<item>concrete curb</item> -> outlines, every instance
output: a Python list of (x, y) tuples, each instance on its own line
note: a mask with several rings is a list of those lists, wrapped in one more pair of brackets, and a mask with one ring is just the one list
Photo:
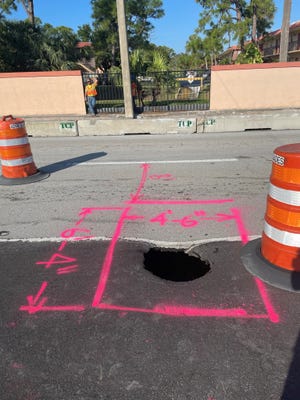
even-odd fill
[(67, 118), (60, 120), (59, 118), (55, 119), (51, 119), (37, 118), (28, 119), (24, 118), (28, 136), (46, 137), (51, 136), (78, 136), (78, 125), (76, 119), (71, 119)]
[(22, 117), (25, 121), (28, 135), (35, 137), (47, 137), (52, 136), (56, 137), (67, 136), (99, 136), (141, 134), (194, 134), (226, 132), (241, 132), (251, 130), (273, 130), (300, 129), (300, 109), (285, 109), (283, 110), (248, 110), (236, 112), (232, 111), (225, 111), (221, 112), (207, 111), (189, 112), (158, 114), (154, 113), (150, 114), (142, 114), (133, 119), (127, 119), (122, 115), (118, 115), (100, 114), (95, 117), (85, 116), (52, 116)]
[(78, 126), (79, 136), (100, 135), (117, 135), (140, 134), (163, 134), (192, 133), (197, 133), (197, 118), (161, 118), (145, 119), (141, 118), (133, 119), (120, 119), (110, 120), (98, 118), (93, 119), (85, 120), (78, 120)]
[(203, 132), (207, 133), (214, 132), (228, 132), (254, 130), (275, 130), (296, 129), (300, 129), (300, 110), (268, 110), (264, 111), (255, 111), (241, 112), (223, 113), (214, 115), (212, 114), (210, 118), (205, 118), (203, 125)]

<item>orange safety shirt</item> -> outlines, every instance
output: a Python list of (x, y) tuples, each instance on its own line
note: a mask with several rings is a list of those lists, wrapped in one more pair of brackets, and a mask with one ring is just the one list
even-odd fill
[(97, 91), (96, 88), (97, 84), (95, 83), (91, 84), (88, 84), (86, 87), (85, 92), (86, 96), (95, 96), (97, 95)]

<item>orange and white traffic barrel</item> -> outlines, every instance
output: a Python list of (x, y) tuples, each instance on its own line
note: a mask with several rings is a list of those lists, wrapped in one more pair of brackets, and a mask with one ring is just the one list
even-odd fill
[(284, 289), (292, 291), (300, 291), (300, 143), (283, 145), (274, 150), (271, 174), (265, 216), (264, 229), (261, 238), (248, 243), (242, 250), (242, 260), (247, 270), (272, 285)]
[(2, 175), (0, 180), (0, 184), (6, 185), (28, 183), (46, 178), (49, 174), (42, 173), (37, 169), (33, 159), (24, 120), (20, 118), (15, 118), (10, 115), (6, 116), (3, 116), (0, 122), (0, 154)]

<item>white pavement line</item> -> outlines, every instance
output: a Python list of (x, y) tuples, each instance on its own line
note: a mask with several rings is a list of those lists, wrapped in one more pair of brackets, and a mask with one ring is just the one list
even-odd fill
[(118, 161), (96, 162), (92, 162), (72, 163), (72, 165), (77, 166), (83, 166), (106, 165), (123, 165), (146, 164), (181, 164), (204, 163), (216, 163), (229, 162), (233, 162), (240, 161), (236, 158), (230, 158), (226, 159), (214, 159), (192, 160), (161, 160), (153, 161), (155, 160), (143, 161)]
[[(167, 241), (163, 241), (141, 238), (120, 237), (119, 241), (137, 242), (146, 243), (161, 247), (170, 248), (185, 248), (197, 245), (215, 242), (227, 241), (228, 242), (241, 241), (240, 236), (232, 236), (230, 237), (222, 237), (206, 239), (187, 241), (185, 242), (181, 241), (175, 242)], [(31, 243), (54, 242), (61, 242), (65, 240), (60, 237), (51, 237), (47, 238), (46, 237), (42, 238), (31, 238), (9, 239), (0, 239), (0, 243), (20, 242), (25, 243)], [(88, 241), (88, 242), (95, 241), (93, 242), (109, 241), (113, 238), (110, 237), (95, 237), (90, 239), (76, 240), (69, 239), (68, 242), (81, 242)], [(248, 236), (250, 241), (258, 238), (262, 236), (257, 235)]]

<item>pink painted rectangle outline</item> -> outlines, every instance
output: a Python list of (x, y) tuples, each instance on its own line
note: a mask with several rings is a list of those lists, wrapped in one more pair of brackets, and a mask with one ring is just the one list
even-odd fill
[[(274, 323), (279, 323), (279, 316), (275, 310), (270, 299), (265, 285), (258, 278), (254, 278), (261, 299), (266, 309), (266, 314), (250, 314), (243, 308), (228, 308), (228, 309), (188, 307), (179, 306), (159, 305), (149, 309), (129, 307), (103, 303), (102, 300), (108, 281), (116, 245), (120, 236), (125, 221), (135, 220), (142, 217), (128, 214), (133, 205), (162, 205), (219, 204), (233, 202), (233, 199), (199, 200), (144, 200), (141, 194), (147, 179), (150, 165), (148, 164), (142, 164), (143, 173), (137, 190), (135, 194), (131, 195), (131, 199), (125, 203), (128, 207), (101, 207), (83, 208), (79, 215), (80, 219), (76, 222), (76, 226), (82, 225), (87, 215), (95, 211), (120, 211), (121, 215), (118, 221), (103, 262), (99, 278), (97, 287), (92, 304), (92, 308), (123, 312), (134, 312), (158, 314), (170, 316), (199, 317), (247, 318), (252, 319), (267, 319)], [(86, 310), (86, 306), (82, 304), (74, 305), (59, 305), (53, 306), (45, 305), (49, 298), (44, 295), (48, 285), (48, 281), (43, 281), (36, 294), (27, 296), (27, 304), (20, 306), (19, 310), (26, 311), (30, 314), (44, 311), (53, 312), (68, 312), (66, 311), (81, 312)], [(245, 245), (248, 241), (248, 235), (238, 209), (230, 209), (237, 211), (232, 215), (216, 214), (220, 217), (229, 217), (229, 219), (235, 218), (241, 241)], [(153, 179), (173, 179), (170, 174), (164, 174), (162, 175), (152, 175)], [(59, 251), (63, 250), (69, 241), (65, 238), (73, 237), (62, 235), (65, 239), (59, 247)], [(82, 240), (91, 238), (91, 236), (81, 236), (74, 240)], [(82, 229), (85, 232), (90, 230)]]
[[(201, 200), (150, 200), (142, 199), (141, 193), (147, 179), (149, 168), (148, 164), (142, 164), (143, 172), (141, 180), (135, 195), (131, 195), (131, 200), (126, 202), (129, 206), (123, 209), (110, 243), (104, 260), (102, 266), (97, 287), (92, 304), (93, 308), (123, 312), (134, 312), (165, 315), (169, 316), (200, 317), (213, 317), (253, 319), (267, 319), (274, 323), (279, 323), (279, 317), (270, 299), (266, 288), (263, 282), (255, 277), (253, 278), (257, 287), (260, 297), (266, 309), (266, 314), (250, 314), (243, 307), (223, 309), (215, 308), (184, 307), (180, 306), (158, 305), (151, 309), (143, 308), (121, 306), (112, 304), (107, 304), (102, 301), (107, 285), (112, 264), (114, 254), (117, 243), (126, 220), (131, 220), (139, 218), (128, 214), (131, 209), (130, 205), (159, 205), (163, 204), (168, 205), (177, 204), (181, 205), (192, 204), (220, 204), (233, 201), (233, 199)], [(248, 235), (243, 223), (242, 218), (236, 221), (241, 241), (245, 244), (248, 242)], [(90, 209), (90, 212), (95, 210)]]

